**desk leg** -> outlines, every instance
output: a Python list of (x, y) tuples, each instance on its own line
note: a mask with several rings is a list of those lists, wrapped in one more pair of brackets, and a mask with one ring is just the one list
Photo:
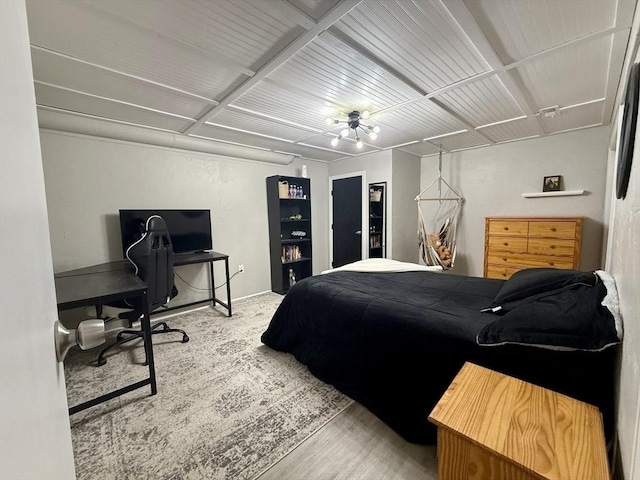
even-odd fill
[(143, 316), (141, 321), (141, 325), (143, 330), (143, 334), (145, 350), (145, 354), (148, 365), (151, 390), (151, 395), (155, 395), (157, 391), (153, 350), (150, 317), (148, 307), (147, 293), (146, 290), (142, 298), (143, 312)]
[(225, 257), (225, 261), (226, 283), (227, 302), (228, 306), (228, 317), (232, 317), (231, 295), (230, 286), (229, 265), (228, 257)]
[(148, 308), (147, 294), (146, 290), (141, 296), (143, 311), (143, 315), (141, 321), (141, 326), (143, 331), (143, 335), (145, 354), (149, 369), (149, 378), (116, 390), (69, 408), (69, 415), (73, 414), (107, 401), (147, 385), (151, 385), (151, 395), (157, 394), (157, 389), (154, 362), (150, 318)]
[(213, 262), (209, 262), (210, 277), (211, 285), (211, 290), (212, 308), (215, 308), (216, 304), (216, 291), (215, 286), (214, 271)]

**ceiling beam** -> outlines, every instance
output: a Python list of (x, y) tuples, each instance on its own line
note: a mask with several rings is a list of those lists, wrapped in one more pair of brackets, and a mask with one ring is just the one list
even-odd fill
[[(630, 27), (628, 34), (623, 31), (616, 33), (611, 43), (610, 58), (607, 80), (606, 93), (606, 99), (603, 112), (604, 121), (613, 122), (617, 110), (616, 106), (622, 102), (622, 93), (626, 87), (626, 79), (622, 77), (629, 69), (636, 56), (638, 45), (638, 32), (640, 24), (640, 8), (636, 8), (636, 0), (619, 0), (617, 4), (615, 24), (618, 27)], [(626, 49), (620, 47), (624, 44), (628, 45)]]
[(287, 61), (311, 42), (321, 33), (340, 19), (359, 4), (363, 0), (344, 0), (339, 2), (312, 27), (287, 46), (263, 66), (256, 71), (255, 75), (248, 79), (224, 98), (220, 100), (219, 104), (211, 108), (200, 117), (195, 124), (192, 125), (183, 132), (185, 134), (190, 134), (210, 119), (236, 99), (245, 93)]
[(215, 62), (223, 65), (227, 68), (241, 74), (248, 76), (254, 75), (253, 71), (245, 67), (232, 58), (221, 54), (219, 51), (204, 48), (191, 42), (166, 33), (146, 24), (136, 20), (129, 16), (124, 15), (110, 7), (110, 2), (100, 1), (102, 2), (88, 3), (81, 4), (89, 8), (97, 9), (112, 17), (116, 17), (118, 20), (133, 26), (144, 30), (152, 36), (163, 38), (172, 43), (179, 44), (188, 49), (199, 52), (205, 58), (212, 58)]
[(314, 27), (317, 23), (314, 18), (311, 17), (297, 7), (286, 0), (281, 0), (270, 4), (270, 7), (278, 10), (286, 17), (307, 30), (309, 30)]
[(374, 113), (391, 111), (422, 100), (424, 98), (432, 98), (461, 87), (470, 84), (498, 75), (503, 72), (520, 67), (520, 66), (552, 54), (571, 46), (588, 42), (593, 40), (629, 30), (629, 27), (611, 27), (606, 29), (579, 37), (566, 42), (535, 53), (529, 56), (499, 68), (490, 70), (450, 84), (429, 93), (423, 97), (408, 100), (380, 110)]
[[(315, 133), (316, 134), (321, 133), (324, 131), (319, 129), (305, 125), (303, 125), (298, 122), (288, 120), (280, 118), (238, 106), (230, 105), (229, 107), (229, 111), (235, 111), (251, 117), (260, 119), (264, 119), (275, 122), (282, 125), (287, 126), (298, 128), (306, 131)], [(204, 122), (209, 124), (212, 122)]]
[[(323, 35), (323, 39), (328, 33), (351, 48), (367, 60), (382, 68), (414, 90), (421, 96), (379, 111), (387, 111), (427, 98), (440, 110), (444, 113), (454, 118), (465, 126), (468, 130), (474, 130), (474, 126), (459, 115), (453, 112), (443, 104), (431, 98), (424, 90), (409, 79), (404, 75), (392, 67), (370, 51), (361, 45), (355, 42), (337, 27), (332, 27)], [(491, 144), (496, 143), (481, 132), (477, 132)], [(322, 132), (324, 134), (335, 130), (335, 126)], [(374, 145), (369, 145), (375, 148), (379, 148)]]
[(118, 76), (124, 77), (148, 84), (186, 96), (190, 97), (215, 105), (218, 103), (214, 100), (192, 92), (191, 92), (142, 77), (124, 72), (113, 68), (91, 62), (72, 56), (55, 51), (35, 44), (30, 44), (31, 49), (39, 51), (62, 58), (94, 68), (112, 73)]
[(383, 69), (388, 72), (424, 97), (428, 93), (407, 77), (374, 54), (362, 45), (354, 41), (338, 28), (334, 26), (328, 30), (335, 37), (361, 55)]
[[(500, 71), (497, 76), (509, 93), (514, 101), (525, 115), (529, 116), (533, 116), (538, 112), (532, 105), (532, 100), (525, 95), (522, 90), (515, 82), (508, 70), (503, 70), (505, 65), (498, 55), (496, 51), (487, 38), (475, 19), (462, 0), (449, 0), (444, 7), (445, 7), (480, 54), (494, 71)], [(546, 134), (539, 119), (536, 115), (538, 134)]]
[(491, 144), (496, 143), (490, 138), (480, 131), (475, 130), (475, 127), (468, 122), (468, 121), (457, 114), (436, 99), (430, 98), (429, 101), (442, 111), (454, 118), (464, 125), (469, 131), (474, 131), (481, 136), (487, 140)]
[(120, 100), (113, 98), (94, 94), (50, 83), (37, 80), (34, 80), (34, 84), (49, 87), (82, 96), (96, 99), (111, 103), (114, 103), (128, 107), (174, 118), (177, 118), (192, 123), (196, 121), (195, 119), (185, 116), (149, 107), (142, 105)]

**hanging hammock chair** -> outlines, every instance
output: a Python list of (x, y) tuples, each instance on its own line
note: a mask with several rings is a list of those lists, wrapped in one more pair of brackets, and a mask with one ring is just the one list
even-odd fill
[[(457, 223), (464, 200), (441, 176), (442, 164), (442, 149), (439, 154), (439, 164), (438, 177), (415, 198), (418, 210), (418, 245), (422, 258), (426, 265), (433, 266), (440, 266), (444, 269), (450, 269), (454, 266), (456, 254), (456, 237)], [(437, 202), (438, 205), (433, 213), (429, 212), (431, 220), (427, 225), (425, 221), (425, 216), (421, 206), (421, 202)], [(423, 196), (433, 185), (437, 185), (438, 191), (437, 197)], [(448, 189), (443, 192), (443, 183)]]

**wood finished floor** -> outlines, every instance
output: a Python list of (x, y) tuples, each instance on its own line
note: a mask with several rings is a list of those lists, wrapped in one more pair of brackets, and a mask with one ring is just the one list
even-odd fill
[(412, 444), (404, 440), (397, 434), (360, 404), (354, 403), (342, 412), (286, 456), (259, 476), (256, 480), (326, 480), (330, 479), (369, 480), (437, 480), (436, 447)]

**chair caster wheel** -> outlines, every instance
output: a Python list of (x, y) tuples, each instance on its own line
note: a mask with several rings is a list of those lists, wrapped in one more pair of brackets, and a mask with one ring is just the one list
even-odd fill
[(187, 343), (189, 341), (189, 337), (186, 335), (184, 335), (182, 341), (182, 343)]
[(100, 366), (104, 366), (107, 362), (107, 360), (103, 358), (99, 358), (97, 362), (97, 365)]

